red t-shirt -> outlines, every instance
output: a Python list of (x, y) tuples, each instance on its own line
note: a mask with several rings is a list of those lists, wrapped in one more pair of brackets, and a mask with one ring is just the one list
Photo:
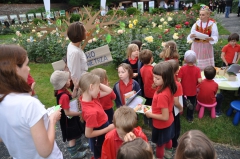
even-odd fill
[(177, 86), (177, 90), (174, 95), (174, 97), (182, 96), (183, 94), (182, 86), (180, 82), (176, 81), (175, 81)]
[(197, 92), (196, 88), (197, 90), (198, 79), (201, 78), (201, 72), (199, 67), (194, 66), (185, 65), (181, 67), (179, 72), (178, 74), (178, 78), (181, 78), (181, 82), (183, 91), (183, 95), (190, 96), (194, 96), (198, 93)]
[(153, 125), (156, 128), (161, 129), (169, 127), (172, 124), (173, 120), (174, 120), (172, 110), (173, 112), (174, 99), (173, 95), (172, 95), (170, 90), (167, 86), (167, 88), (162, 91), (162, 92), (157, 94), (157, 90), (154, 94), (152, 102), (152, 113), (155, 114), (162, 114), (161, 109), (164, 108), (168, 108), (169, 112), (169, 119), (166, 121), (154, 119), (152, 119)]
[(124, 94), (128, 93), (128, 92), (132, 91), (133, 88), (132, 87), (133, 79), (130, 79), (128, 84), (126, 86), (122, 80), (119, 81), (119, 86), (122, 102), (122, 104), (125, 105)]
[(155, 94), (155, 89), (152, 88), (153, 80), (153, 75), (152, 71), (153, 67), (152, 65), (143, 65), (143, 66), (140, 70), (141, 75), (144, 86), (144, 93), (145, 97), (149, 98), (153, 98), (154, 92)]
[[(29, 73), (28, 75), (27, 82), (30, 87), (33, 85), (31, 84), (35, 82), (33, 78)], [(35, 91), (33, 89), (32, 91), (32, 95), (35, 95)]]
[(61, 108), (64, 109), (69, 109), (70, 107), (69, 103), (70, 105), (70, 100), (68, 95), (72, 95), (71, 94), (68, 90), (64, 89), (60, 89), (62, 90), (58, 90), (57, 94), (59, 94), (63, 92), (67, 93), (66, 94), (62, 94), (59, 100), (59, 105), (61, 105)]
[[(118, 149), (120, 148), (123, 142), (124, 141), (120, 138), (119, 137), (117, 132), (116, 129), (114, 129), (112, 130), (106, 134), (104, 142), (102, 148), (101, 159), (114, 159), (116, 158)], [(135, 134), (136, 137), (140, 137), (141, 138), (147, 142), (148, 142), (148, 140), (146, 136), (142, 131), (141, 127), (137, 126), (139, 127), (133, 129), (135, 130), (131, 131)]]
[(228, 44), (226, 45), (222, 48), (222, 52), (226, 53), (225, 54), (225, 58), (227, 62), (231, 64), (232, 63), (233, 63), (234, 56), (236, 52), (240, 52), (240, 45), (238, 44), (237, 44), (233, 47), (232, 45)]
[(111, 93), (103, 97), (99, 98), (99, 100), (104, 110), (107, 110), (113, 107), (114, 104), (113, 101), (114, 100), (116, 99), (116, 96), (113, 90)]
[(93, 128), (97, 128), (101, 126), (107, 122), (108, 120), (108, 118), (101, 105), (98, 98), (91, 100), (93, 101), (88, 102), (82, 101), (82, 97), (80, 95), (79, 99), (81, 103), (82, 111), (82, 116), (83, 118), (86, 123), (86, 127)]
[(216, 102), (216, 98), (215, 96), (218, 90), (218, 84), (213, 80), (204, 79), (197, 87), (198, 89), (199, 87), (199, 91), (197, 96), (197, 100), (202, 103), (207, 104), (212, 104)]

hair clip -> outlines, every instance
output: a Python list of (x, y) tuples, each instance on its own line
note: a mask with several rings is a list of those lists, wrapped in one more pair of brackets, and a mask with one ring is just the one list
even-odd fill
[(204, 5), (205, 6), (202, 6), (200, 10), (204, 10), (211, 11), (208, 6)]

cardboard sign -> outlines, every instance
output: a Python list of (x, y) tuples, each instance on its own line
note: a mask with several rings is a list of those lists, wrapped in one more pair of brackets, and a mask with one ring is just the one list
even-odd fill
[(88, 68), (89, 68), (103, 64), (109, 62), (113, 60), (109, 49), (108, 45), (104, 45), (104, 46), (91, 50), (85, 53), (87, 58), (87, 62)]
[(60, 60), (52, 63), (52, 68), (53, 66), (54, 71), (59, 70), (64, 70), (66, 64), (65, 63), (63, 60)]

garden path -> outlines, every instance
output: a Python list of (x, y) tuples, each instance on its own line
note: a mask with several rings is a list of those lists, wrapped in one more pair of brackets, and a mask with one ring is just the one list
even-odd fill
[[(214, 142), (214, 146), (216, 150), (218, 155), (218, 159), (235, 159), (240, 158), (240, 149), (236, 147), (232, 147), (232, 146), (215, 143)], [(221, 20), (221, 24), (228, 30), (232, 33), (236, 32), (237, 33), (240, 35), (240, 31), (239, 27), (240, 23), (240, 18), (235, 14), (230, 14), (230, 18), (224, 18), (224, 14), (220, 14), (222, 15), (218, 15), (219, 19)], [(62, 142), (61, 131), (58, 123), (56, 130), (56, 141), (64, 156), (64, 159), (70, 159), (70, 157), (66, 149), (67, 145), (65, 145), (67, 144)], [(11, 159), (7, 150), (3, 143), (0, 143), (0, 159)], [(147, 130), (144, 130), (145, 133), (148, 137), (150, 141), (151, 138), (151, 132)], [(90, 159), (92, 155), (89, 151), (84, 159)], [(227, 38), (228, 36), (229, 35), (225, 35), (221, 37), (223, 38)]]

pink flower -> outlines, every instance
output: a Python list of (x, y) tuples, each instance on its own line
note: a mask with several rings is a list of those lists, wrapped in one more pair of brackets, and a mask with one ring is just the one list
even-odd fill
[(184, 24), (187, 26), (188, 24), (189, 26), (189, 22), (187, 20)]

